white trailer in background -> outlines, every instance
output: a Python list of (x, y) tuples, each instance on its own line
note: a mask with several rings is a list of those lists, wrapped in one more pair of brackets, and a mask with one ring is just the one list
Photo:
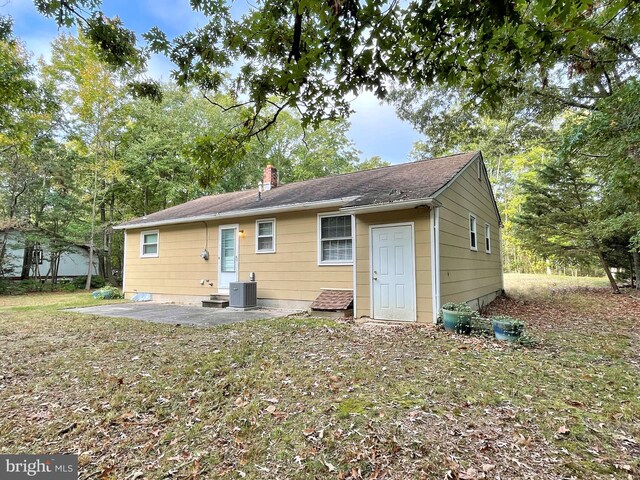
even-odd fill
[[(2, 267), (3, 271), (1, 277), (9, 279), (20, 279), (22, 270), (25, 251), (25, 234), (19, 230), (11, 229), (0, 232), (0, 251), (4, 246), (5, 252)], [(89, 258), (88, 247), (76, 245), (68, 245), (61, 254), (57, 274), (58, 278), (68, 278), (85, 276), (88, 274)], [(37, 263), (37, 270), (41, 279), (51, 276), (50, 260), (51, 256), (50, 244), (48, 240), (42, 238), (35, 247), (30, 271), (32, 276)], [(98, 275), (97, 257), (94, 257), (92, 275)]]

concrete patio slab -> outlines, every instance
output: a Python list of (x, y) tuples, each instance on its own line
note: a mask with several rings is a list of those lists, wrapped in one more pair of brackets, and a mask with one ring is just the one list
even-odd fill
[(74, 312), (111, 317), (122, 317), (158, 323), (200, 326), (204, 327), (218, 325), (234, 323), (246, 321), (281, 317), (303, 312), (289, 310), (268, 309), (264, 308), (245, 311), (237, 311), (170, 304), (148, 303), (125, 303), (68, 309)]

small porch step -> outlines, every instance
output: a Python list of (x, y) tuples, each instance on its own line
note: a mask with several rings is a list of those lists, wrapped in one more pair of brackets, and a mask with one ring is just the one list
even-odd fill
[(202, 300), (202, 306), (206, 308), (225, 308), (229, 306), (229, 296), (220, 294), (215, 294), (211, 295), (209, 300)]

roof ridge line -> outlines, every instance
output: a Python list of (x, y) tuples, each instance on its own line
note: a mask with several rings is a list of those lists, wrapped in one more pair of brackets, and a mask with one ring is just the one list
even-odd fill
[[(416, 160), (413, 161), (388, 165), (350, 172), (346, 172), (307, 179), (295, 181), (290, 183), (280, 184), (276, 187), (267, 191), (275, 191), (276, 189), (291, 185), (300, 184), (307, 182), (323, 180), (323, 179), (340, 177), (378, 170), (404, 166), (411, 164), (426, 162), (443, 159), (456, 156), (464, 155), (477, 154), (479, 150), (475, 150), (439, 156)], [(237, 194), (243, 192), (257, 192), (259, 188), (251, 188), (251, 189), (232, 191), (230, 192), (214, 193), (188, 201), (189, 202), (206, 198), (229, 194)], [(176, 206), (185, 204), (184, 203), (176, 205)]]
[(350, 172), (346, 172), (307, 179), (284, 184), (278, 184), (278, 187), (273, 188), (272, 190), (286, 186), (325, 179), (351, 175), (367, 172), (404, 166), (411, 164), (426, 162), (443, 159), (455, 156), (466, 155), (471, 155), (475, 156), (480, 150), (476, 150), (474, 151), (470, 151), (422, 159), (407, 162), (388, 165)]

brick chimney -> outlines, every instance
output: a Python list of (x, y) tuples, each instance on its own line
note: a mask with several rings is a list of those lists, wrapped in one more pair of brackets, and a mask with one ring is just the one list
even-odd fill
[(273, 188), (276, 188), (278, 184), (277, 181), (278, 180), (277, 169), (270, 164), (265, 167), (263, 177), (263, 188), (265, 192)]

